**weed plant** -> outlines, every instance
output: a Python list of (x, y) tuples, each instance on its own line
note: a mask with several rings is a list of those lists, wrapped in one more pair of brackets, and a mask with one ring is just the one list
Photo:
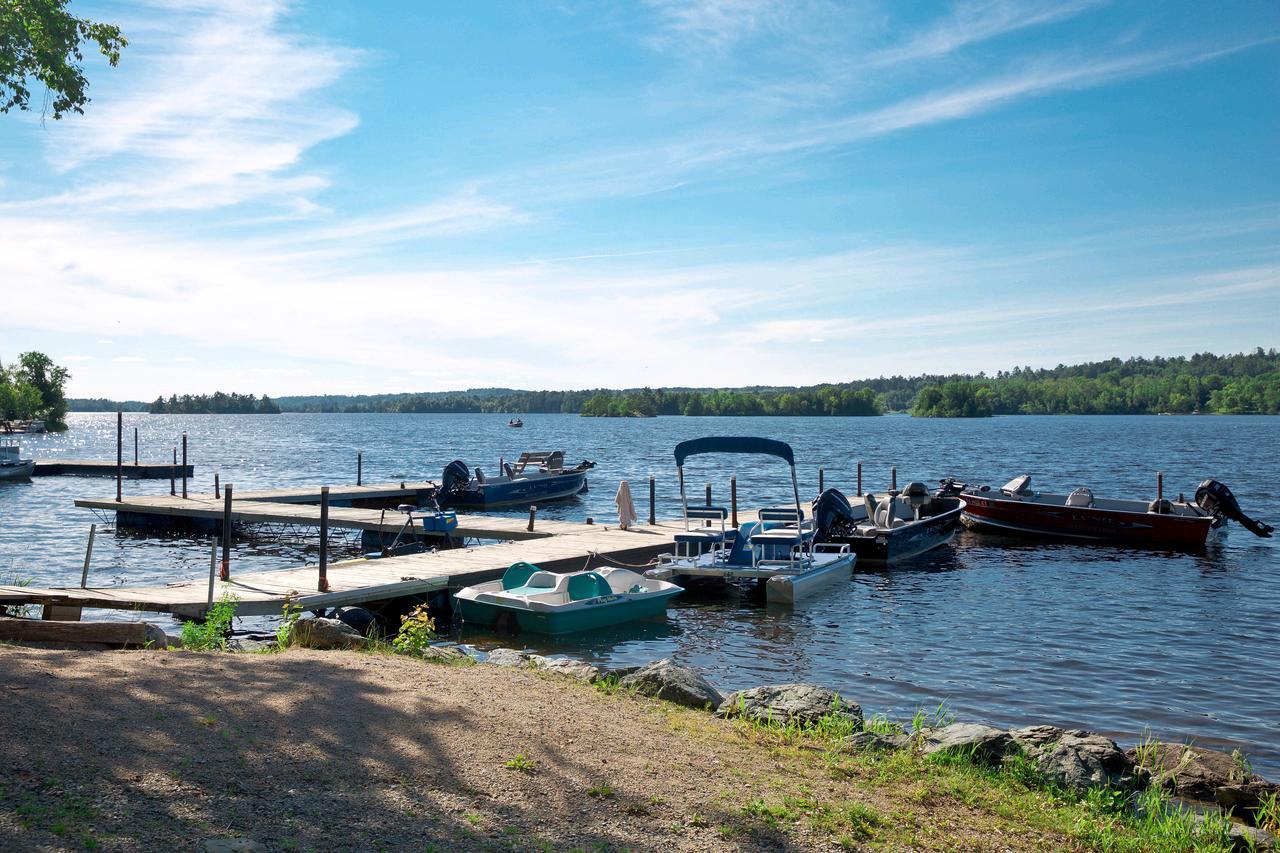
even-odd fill
[(222, 596), (210, 609), (203, 622), (185, 621), (182, 626), (181, 635), (183, 647), (190, 650), (209, 651), (225, 651), (239, 600), (233, 593), (224, 592)]

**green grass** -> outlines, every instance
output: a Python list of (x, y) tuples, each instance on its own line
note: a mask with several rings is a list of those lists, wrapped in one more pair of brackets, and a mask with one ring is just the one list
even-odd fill
[(221, 598), (212, 605), (203, 622), (184, 621), (181, 631), (182, 644), (185, 649), (200, 651), (225, 651), (232, 624), (236, 613), (238, 597), (229, 592), (224, 592)]
[(517, 772), (528, 773), (534, 772), (535, 766), (532, 760), (524, 753), (518, 753), (512, 758), (504, 762), (504, 767)]
[(598, 785), (592, 787), (587, 790), (587, 794), (591, 797), (601, 799), (611, 799), (615, 797), (615, 792), (611, 785), (607, 782), (603, 782)]

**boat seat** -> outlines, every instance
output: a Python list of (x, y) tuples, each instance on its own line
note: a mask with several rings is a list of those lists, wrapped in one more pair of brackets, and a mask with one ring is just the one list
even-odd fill
[(474, 469), (474, 478), (478, 484), (485, 484), (485, 477), (483, 473), (479, 467)]
[(1092, 507), (1094, 502), (1094, 496), (1090, 489), (1086, 487), (1080, 487), (1075, 490), (1067, 497), (1066, 506), (1071, 507)]
[(721, 523), (718, 528), (710, 527), (690, 529), (676, 534), (674, 538), (677, 543), (704, 545), (709, 544), (718, 544), (725, 541), (728, 534), (725, 527), (725, 521), (729, 515), (729, 511), (725, 507), (711, 506), (694, 506), (685, 508), (686, 525), (689, 519), (706, 520), (717, 520)]
[(510, 590), (525, 586), (533, 575), (541, 569), (527, 562), (522, 561), (511, 565), (504, 573), (502, 579), (502, 590)]
[(676, 533), (673, 539), (678, 543), (698, 544), (717, 543), (725, 541), (727, 532), (710, 528), (697, 529)]
[(585, 574), (570, 576), (568, 583), (567, 591), (569, 601), (579, 601), (612, 594), (612, 589), (604, 578), (595, 572), (590, 572)]

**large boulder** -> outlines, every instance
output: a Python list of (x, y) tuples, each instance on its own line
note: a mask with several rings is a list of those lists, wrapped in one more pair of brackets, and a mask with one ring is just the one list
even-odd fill
[(998, 762), (1018, 748), (1009, 732), (984, 725), (971, 723), (954, 723), (945, 727), (926, 729), (921, 732), (922, 751), (926, 755), (950, 751), (971, 753), (973, 757), (986, 762)]
[(549, 658), (536, 655), (530, 657), (530, 661), (536, 669), (570, 678), (588, 683), (592, 683), (600, 678), (600, 671), (598, 667), (588, 663), (568, 658)]
[(1254, 781), (1232, 785), (1223, 785), (1217, 788), (1214, 795), (1215, 802), (1224, 810), (1230, 810), (1234, 815), (1247, 822), (1256, 823), (1255, 810), (1261, 807), (1263, 799), (1280, 798), (1280, 784), (1265, 781), (1255, 776)]
[(455, 646), (427, 646), (418, 653), (419, 657), (427, 661), (456, 666), (468, 666), (474, 664), (474, 660), (462, 649)]
[(1041, 771), (1049, 779), (1068, 789), (1080, 792), (1103, 787), (1129, 788), (1140, 787), (1146, 782), (1146, 773), (1136, 768), (1134, 762), (1111, 740), (1101, 735), (1080, 730), (1064, 730), (1053, 726), (1039, 725), (1014, 730), (1009, 733), (1018, 746), (1037, 763)]
[(1152, 781), (1181, 797), (1207, 802), (1215, 802), (1215, 792), (1224, 786), (1237, 785), (1253, 781), (1252, 774), (1239, 759), (1227, 753), (1181, 744), (1154, 744), (1148, 747), (1132, 748), (1125, 753), (1134, 762), (1141, 761), (1152, 776)]
[(522, 667), (528, 664), (531, 656), (527, 653), (508, 648), (498, 648), (487, 652), (484, 662), (495, 666), (512, 667)]
[(619, 686), (638, 693), (694, 708), (717, 707), (723, 700), (722, 695), (705, 678), (698, 670), (676, 663), (670, 659), (663, 659), (649, 664), (622, 678)]
[(369, 643), (369, 639), (338, 619), (324, 618), (298, 619), (291, 628), (289, 638), (290, 644), (309, 648), (327, 650), (365, 648)]
[(717, 710), (718, 715), (726, 717), (742, 716), (749, 719), (787, 724), (794, 723), (810, 725), (831, 714), (843, 716), (860, 729), (863, 723), (863, 714), (859, 704), (842, 700), (837, 693), (823, 686), (805, 683), (768, 685), (735, 692), (726, 697)]

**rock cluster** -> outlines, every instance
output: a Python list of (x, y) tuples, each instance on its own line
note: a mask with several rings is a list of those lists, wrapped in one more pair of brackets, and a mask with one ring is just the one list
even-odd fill
[(783, 724), (812, 725), (825, 718), (840, 717), (852, 724), (856, 729), (863, 726), (863, 712), (857, 703), (842, 700), (836, 692), (819, 685), (803, 683), (762, 686), (732, 693), (719, 704), (716, 713), (723, 717), (742, 717), (756, 721)]
[(338, 619), (324, 618), (297, 619), (290, 630), (289, 639), (290, 644), (308, 648), (325, 650), (338, 649), (354, 649), (365, 648), (370, 643), (369, 639)]
[(724, 697), (699, 671), (691, 667), (675, 663), (670, 659), (662, 659), (642, 667), (622, 678), (620, 684), (623, 688), (633, 690), (640, 694), (694, 708), (716, 708), (724, 701)]

